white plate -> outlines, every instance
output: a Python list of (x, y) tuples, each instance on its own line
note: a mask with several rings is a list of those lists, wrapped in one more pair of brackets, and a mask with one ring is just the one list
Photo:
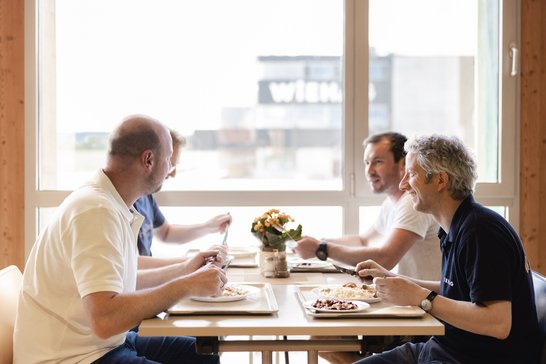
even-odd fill
[(233, 256), (234, 258), (255, 257), (257, 253), (257, 249), (256, 248), (248, 247), (250, 248), (242, 247), (229, 247), (228, 250), (228, 254)]
[(304, 306), (309, 309), (317, 312), (334, 313), (351, 313), (363, 311), (370, 307), (368, 303), (360, 301), (352, 300), (344, 300), (350, 302), (351, 302), (357, 306), (357, 308), (353, 309), (341, 310), (337, 309), (317, 308), (313, 307), (313, 304), (317, 301), (315, 300), (309, 300), (304, 303)]
[(192, 296), (191, 299), (196, 301), (205, 302), (230, 302), (242, 300), (251, 295), (255, 294), (259, 292), (259, 288), (253, 286), (245, 285), (234, 285), (230, 287), (246, 290), (246, 294), (231, 296), (206, 296), (202, 297), (196, 296)]
[(340, 297), (333, 294), (328, 295), (321, 292), (322, 289), (326, 288), (330, 288), (332, 289), (342, 287), (339, 285), (335, 286), (322, 286), (316, 287), (311, 290), (312, 293), (316, 294), (316, 295), (324, 298), (337, 299), (345, 300), (358, 301), (369, 303), (373, 303), (380, 302), (382, 298), (376, 297), (350, 297), (352, 298), (344, 297)]
[(322, 268), (332, 265), (328, 262), (324, 261), (307, 261), (300, 259), (295, 259), (293, 260), (289, 260), (288, 263), (291, 267), (294, 267), (300, 269), (315, 269)]

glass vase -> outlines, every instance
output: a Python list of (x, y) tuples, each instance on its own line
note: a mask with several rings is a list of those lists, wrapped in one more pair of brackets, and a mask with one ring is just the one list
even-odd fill
[(281, 251), (276, 249), (272, 249), (262, 248), (259, 252), (259, 266), (260, 272), (264, 277), (271, 278), (286, 278), (290, 276), (286, 256), (286, 251)]

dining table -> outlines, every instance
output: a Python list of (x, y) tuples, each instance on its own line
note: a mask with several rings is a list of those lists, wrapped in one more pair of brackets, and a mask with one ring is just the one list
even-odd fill
[(308, 269), (293, 269), (288, 278), (267, 278), (260, 274), (260, 269), (252, 264), (238, 265), (235, 259), (227, 270), (229, 285), (249, 287), (259, 293), (240, 301), (215, 303), (187, 298), (167, 312), (143, 321), (140, 326), (140, 334), (144, 336), (196, 336), (196, 350), (201, 353), (244, 352), (261, 352), (261, 363), (268, 364), (273, 363), (273, 352), (307, 351), (307, 363), (318, 364), (318, 351), (366, 351), (370, 343), (386, 337), (444, 335), (444, 327), (441, 322), (418, 307), (394, 306), (384, 302), (365, 303), (367, 309), (353, 313), (323, 313), (308, 306), (308, 302), (315, 299), (317, 287), (339, 286), (348, 282), (361, 283), (357, 277), (327, 269), (322, 264), (320, 269), (313, 269), (312, 264), (307, 265)]

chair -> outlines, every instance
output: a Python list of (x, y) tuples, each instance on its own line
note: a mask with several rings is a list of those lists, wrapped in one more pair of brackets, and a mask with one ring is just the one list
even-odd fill
[(538, 321), (541, 334), (541, 342), (542, 346), (540, 354), (540, 359), (539, 363), (546, 364), (546, 278), (540, 274), (532, 270), (532, 275), (534, 288), (536, 308)]
[(22, 274), (18, 267), (12, 265), (0, 270), (0, 357), (0, 364), (11, 364), (13, 360), (13, 333), (15, 318), (19, 296), (19, 292), (22, 284)]

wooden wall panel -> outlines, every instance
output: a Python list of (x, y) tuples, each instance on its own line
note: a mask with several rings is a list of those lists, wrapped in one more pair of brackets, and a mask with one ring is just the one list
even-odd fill
[(0, 0), (0, 268), (15, 263), (22, 270), (24, 261), (24, 24), (24, 0)]
[(521, 89), (520, 110), (521, 152), (520, 201), (521, 205), (520, 222), (520, 234), (524, 243), (532, 268), (546, 275), (546, 20), (546, 1), (540, 0), (522, 0), (521, 5)]
[(13, 263), (23, 269), (24, 257), (24, 141), (24, 28), (23, 23), (24, 13), (23, 0), (0, 0), (0, 269)]

